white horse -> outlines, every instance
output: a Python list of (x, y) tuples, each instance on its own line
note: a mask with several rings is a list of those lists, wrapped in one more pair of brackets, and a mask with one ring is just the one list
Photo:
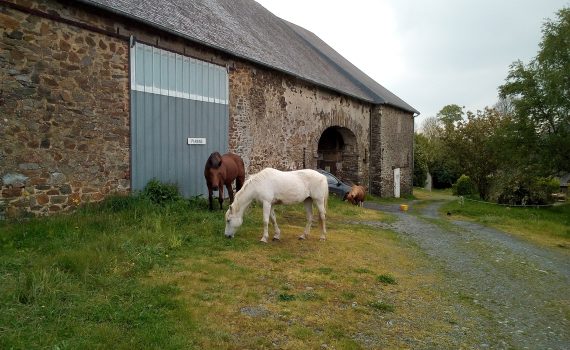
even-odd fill
[(226, 223), (225, 230), (225, 237), (233, 238), (238, 227), (242, 225), (244, 212), (254, 199), (263, 204), (263, 234), (261, 241), (267, 244), (268, 236), (268, 225), (270, 217), (275, 229), (274, 240), (280, 240), (280, 230), (276, 222), (273, 206), (277, 204), (291, 204), (304, 202), (307, 216), (307, 222), (304, 232), (298, 239), (307, 239), (312, 221), (312, 204), (315, 203), (319, 212), (319, 219), (321, 230), (321, 240), (325, 240), (326, 230), (325, 223), (326, 207), (328, 196), (328, 186), (326, 177), (315, 170), (308, 169), (284, 172), (271, 168), (266, 168), (250, 177), (236, 194), (233, 202), (225, 214)]

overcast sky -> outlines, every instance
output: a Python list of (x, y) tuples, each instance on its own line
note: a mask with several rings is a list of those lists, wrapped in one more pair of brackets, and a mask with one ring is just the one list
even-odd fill
[(341, 0), (256, 0), (275, 15), (301, 26), (317, 35), (342, 55), (372, 78), (421, 112), (415, 123), (419, 126), (425, 117), (434, 116), (446, 104), (457, 104), (473, 111), (494, 105), (497, 100), (497, 87), (504, 83), (510, 64), (519, 59), (527, 64), (538, 52), (542, 25), (547, 18), (554, 19), (557, 10), (570, 5), (570, 0)]

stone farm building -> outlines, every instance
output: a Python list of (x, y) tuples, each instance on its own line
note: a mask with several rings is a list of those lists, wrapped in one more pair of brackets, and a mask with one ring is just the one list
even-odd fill
[(102, 200), (106, 195), (141, 190), (151, 178), (177, 184), (184, 195), (191, 196), (207, 192), (202, 168), (211, 151), (231, 151), (243, 157), (249, 175), (269, 166), (284, 170), (307, 168), (326, 168), (343, 179), (368, 186), (372, 193), (384, 196), (412, 193), (413, 119), (419, 112), (366, 75), (311, 32), (277, 17), (253, 0), (74, 0), (0, 0), (0, 216), (49, 213), (72, 209), (83, 203)]

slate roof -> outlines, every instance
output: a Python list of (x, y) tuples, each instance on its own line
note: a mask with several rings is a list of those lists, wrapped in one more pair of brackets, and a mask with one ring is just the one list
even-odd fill
[(253, 62), (281, 71), (317, 85), (376, 104), (388, 104), (413, 113), (420, 113), (414, 108), (369, 77), (310, 31), (279, 18), (253, 0), (79, 0), (83, 2), (140, 21), (157, 28)]

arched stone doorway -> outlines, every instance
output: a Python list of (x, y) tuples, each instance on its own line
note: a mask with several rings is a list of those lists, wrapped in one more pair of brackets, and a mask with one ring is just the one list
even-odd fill
[(317, 167), (330, 172), (340, 178), (351, 181), (355, 183), (359, 182), (358, 174), (359, 172), (357, 140), (355, 134), (348, 128), (336, 126), (332, 126), (324, 130), (318, 142), (318, 147), (317, 152), (318, 156), (317, 161)]

